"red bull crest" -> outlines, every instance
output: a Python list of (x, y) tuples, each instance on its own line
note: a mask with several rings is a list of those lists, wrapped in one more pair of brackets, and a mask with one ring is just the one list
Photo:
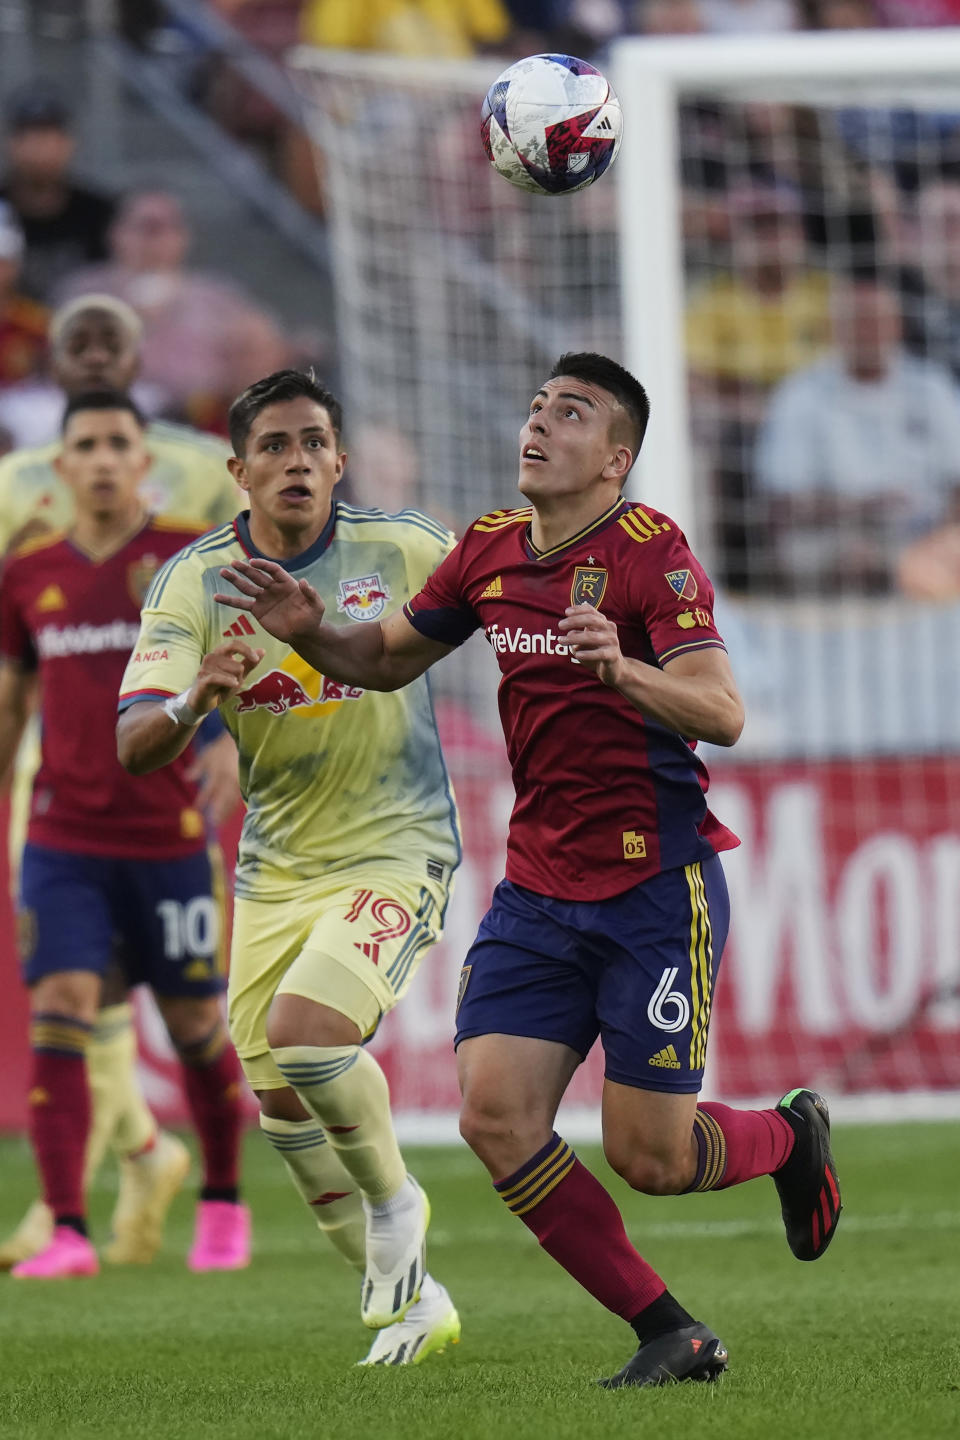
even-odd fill
[(259, 708), (265, 708), (278, 715), (296, 707), (310, 705), (315, 702), (298, 681), (284, 671), (275, 669), (270, 671), (236, 696), (236, 712), (241, 713)]
[(338, 589), (338, 610), (359, 621), (375, 621), (382, 615), (391, 594), (378, 573), (366, 576), (339, 582)]

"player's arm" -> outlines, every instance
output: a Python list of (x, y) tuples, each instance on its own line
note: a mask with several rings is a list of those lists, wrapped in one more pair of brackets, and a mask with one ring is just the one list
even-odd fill
[(187, 748), (204, 718), (241, 688), (246, 678), (263, 657), (264, 652), (236, 639), (230, 639), (204, 655), (195, 679), (181, 694), (165, 701), (147, 699), (130, 705), (119, 717), (117, 727), (117, 750), (120, 763), (133, 774), (149, 773), (173, 761)]
[(595, 673), (604, 684), (616, 689), (644, 716), (657, 721), (686, 738), (700, 740), (731, 747), (740, 736), (744, 721), (744, 709), (727, 655), (717, 646), (689, 651), (667, 661), (662, 668), (622, 655), (616, 624), (590, 605), (569, 607), (559, 625), (574, 658)]
[(219, 572), (240, 594), (217, 593), (214, 598), (221, 604), (250, 613), (267, 632), (291, 646), (314, 669), (333, 680), (371, 690), (393, 691), (410, 683), (455, 647), (422, 635), (399, 610), (384, 621), (340, 628), (323, 623), (324, 601), (306, 579), (297, 580), (275, 562), (257, 559), (249, 562), (236, 561)]
[(33, 676), (10, 659), (0, 659), (0, 777), (5, 777), (18, 749), (31, 709), (30, 700)]

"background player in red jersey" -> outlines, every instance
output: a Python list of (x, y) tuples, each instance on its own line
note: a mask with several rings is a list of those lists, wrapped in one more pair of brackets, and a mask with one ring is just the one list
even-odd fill
[(723, 1342), (682, 1307), (630, 1243), (612, 1199), (552, 1128), (562, 1094), (599, 1034), (605, 1051), (603, 1127), (606, 1158), (633, 1188), (653, 1195), (719, 1189), (770, 1173), (776, 1181), (790, 1248), (801, 1260), (818, 1258), (832, 1237), (841, 1208), (825, 1103), (810, 1090), (793, 1091), (771, 1110), (743, 1111), (699, 1101), (714, 980), (727, 932), (728, 902), (718, 852), (739, 842), (706, 808), (707, 773), (691, 742), (735, 743), (743, 725), (742, 703), (712, 614), (713, 588), (673, 520), (624, 499), (621, 490), (641, 444), (649, 409), (644, 389), (622, 367), (600, 355), (563, 355), (533, 400), (520, 436), (520, 487), (532, 507), (498, 511), (476, 521), (416, 597), (381, 624), (336, 630), (322, 623), (324, 604), (313, 589), (268, 562), (239, 563), (222, 572), (247, 598), (216, 597), (245, 610), (327, 676), (368, 688), (401, 687), (481, 626), (501, 665), (500, 708), (516, 788), (505, 874), (462, 969), (457, 1034), (462, 1133), (492, 1174), (497, 1191), (552, 1256), (598, 1300), (633, 1326), (640, 1348), (607, 1386), (657, 1385), (672, 1379), (713, 1380), (728, 1364)]
[(163, 562), (197, 537), (195, 528), (149, 516), (138, 491), (148, 462), (142, 416), (123, 394), (101, 393), (71, 400), (66, 411), (58, 471), (72, 488), (76, 517), (69, 533), (34, 539), (8, 560), (0, 586), (0, 768), (11, 760), (25, 723), (31, 671), (39, 670), (43, 745), (20, 874), (19, 910), (25, 977), (31, 991), (32, 1076), (31, 1133), (45, 1194), (56, 1221), (51, 1245), (13, 1268), (13, 1275), (35, 1279), (96, 1272), (98, 1261), (84, 1229), (83, 1168), (91, 1112), (84, 1053), (100, 1000), (103, 974), (117, 951), (130, 983), (150, 982), (183, 1067), (184, 1085), (203, 1151), (204, 1175), (191, 1268), (235, 1268), (249, 1259), (249, 1215), (236, 1194), (240, 1133), (240, 1070), (220, 1013), (219, 910), (213, 898), (205, 828), (187, 758), (159, 775), (140, 780), (127, 775), (115, 758), (114, 721), (117, 689), (138, 630), (142, 591)]

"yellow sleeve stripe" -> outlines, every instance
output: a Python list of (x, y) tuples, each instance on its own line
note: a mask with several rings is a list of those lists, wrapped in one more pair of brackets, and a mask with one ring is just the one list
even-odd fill
[(668, 531), (672, 528), (666, 521), (659, 525), (644, 511), (640, 509), (631, 510), (616, 521), (627, 535), (638, 543), (645, 543), (660, 534)]
[(67, 531), (61, 528), (55, 531), (48, 532), (29, 538), (15, 548), (11, 557), (16, 558), (34, 553), (59, 543), (66, 537)]
[(487, 533), (499, 530), (515, 524), (526, 523), (532, 518), (532, 508), (528, 507), (518, 510), (499, 510), (480, 517), (474, 524), (473, 528), (480, 532)]

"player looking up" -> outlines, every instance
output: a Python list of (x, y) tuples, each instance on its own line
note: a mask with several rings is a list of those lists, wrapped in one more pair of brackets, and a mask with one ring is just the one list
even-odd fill
[(123, 394), (103, 392), (69, 401), (57, 471), (73, 493), (75, 519), (66, 535), (39, 536), (8, 558), (0, 586), (0, 769), (10, 762), (24, 729), (31, 670), (39, 671), (42, 748), (20, 872), (19, 915), (25, 978), (30, 990), (33, 1067), (30, 1097), (31, 1136), (55, 1230), (48, 1246), (12, 1268), (21, 1279), (96, 1273), (98, 1256), (86, 1235), (83, 1175), (91, 1101), (83, 1055), (101, 1003), (101, 982), (120, 942), (120, 962), (129, 983), (149, 982), (180, 1060), (188, 1102), (200, 1138), (204, 1169), (191, 1269), (234, 1269), (249, 1259), (249, 1216), (237, 1193), (241, 1121), (239, 1069), (219, 1012), (223, 981), (217, 961), (219, 919), (202, 816), (187, 757), (161, 776), (133, 779), (117, 764), (114, 741), (115, 694), (137, 632), (140, 594), (161, 564), (197, 535), (195, 529), (149, 516), (139, 491), (148, 463), (140, 414)]
[(520, 436), (520, 487), (531, 507), (498, 511), (477, 521), (418, 594), (380, 624), (347, 629), (327, 623), (321, 597), (309, 582), (255, 556), (223, 569), (231, 588), (216, 597), (343, 684), (388, 691), (409, 683), (481, 627), (503, 671), (498, 698), (517, 793), (508, 836), (507, 869), (462, 970), (456, 1041), (462, 1097), (461, 1132), (490, 1171), (499, 1194), (558, 1262), (606, 1307), (632, 1324), (640, 1348), (607, 1387), (714, 1378), (728, 1363), (723, 1342), (682, 1307), (628, 1241), (614, 1201), (552, 1128), (561, 1096), (599, 1033), (604, 1049), (603, 1136), (609, 1164), (635, 1189), (655, 1195), (719, 1189), (765, 1174), (774, 1175), (791, 1250), (807, 1261), (821, 1255), (834, 1233), (840, 1206), (825, 1103), (809, 1090), (795, 1090), (772, 1109), (746, 1112), (696, 1100), (703, 1074), (713, 986), (727, 931), (728, 901), (718, 852), (739, 843), (706, 809), (707, 773), (691, 742), (733, 745), (742, 730), (743, 708), (712, 613), (713, 588), (673, 520), (622, 497), (622, 487), (640, 447), (649, 409), (643, 387), (615, 362), (594, 354), (563, 355), (534, 398)]
[[(120, 1162), (120, 1189), (113, 1222), (113, 1238), (103, 1254), (114, 1263), (148, 1263), (159, 1246), (166, 1209), (185, 1176), (190, 1158), (178, 1139), (160, 1131), (143, 1098), (136, 1075), (136, 1048), (132, 1011), (114, 974), (105, 979), (104, 1000), (86, 1051), (91, 1088), (92, 1124), (87, 1157), (87, 1179), (92, 1178), (108, 1146), (112, 1146)], [(133, 308), (109, 296), (91, 294), (70, 302), (53, 314), (49, 329), (52, 375), (50, 444), (17, 450), (0, 460), (0, 553), (33, 536), (70, 525), (73, 513), (73, 493), (54, 465), (61, 446), (59, 431), (64, 404), (75, 396), (104, 391), (127, 391), (137, 375), (142, 324)], [(239, 495), (225, 464), (230, 450), (221, 440), (182, 425), (154, 420), (144, 430), (149, 463), (140, 487), (149, 509), (202, 528), (230, 519), (239, 509)], [(232, 813), (238, 801), (235, 749), (230, 741), (207, 745), (194, 761), (202, 789), (200, 803), (215, 825)], [(39, 749), (34, 726), (29, 727), (18, 755), (13, 790), (9, 843), (13, 888)], [(50, 1242), (53, 1226), (49, 1210), (38, 1200), (0, 1248), (0, 1269), (36, 1254)]]
[(459, 1320), (446, 1291), (424, 1272), (424, 1245), (430, 1210), (424, 1193), (408, 1173), (394, 1135), (386, 1078), (363, 1044), (406, 991), (425, 951), (440, 935), (453, 871), (460, 859), (459, 835), (426, 681), (387, 697), (330, 681), (242, 615), (234, 622), (215, 602), (221, 567), (250, 556), (274, 556), (282, 571), (338, 593), (338, 625), (371, 630), (388, 603), (415, 595), (453, 544), (450, 532), (415, 510), (390, 515), (333, 501), (344, 466), (340, 403), (309, 374), (281, 370), (249, 388), (231, 406), (232, 473), (249, 498), (249, 511), (185, 549), (160, 573), (146, 600), (138, 645), (121, 686), (118, 753), (130, 771), (140, 775), (179, 758), (203, 716), (218, 708), (238, 745), (246, 814), (239, 850), (228, 1000), (231, 1034), (261, 1109), (261, 1125), (321, 1227), (363, 1278), (361, 1319), (383, 1332), (374, 1342), (366, 1363), (414, 1363), (459, 1336)]

